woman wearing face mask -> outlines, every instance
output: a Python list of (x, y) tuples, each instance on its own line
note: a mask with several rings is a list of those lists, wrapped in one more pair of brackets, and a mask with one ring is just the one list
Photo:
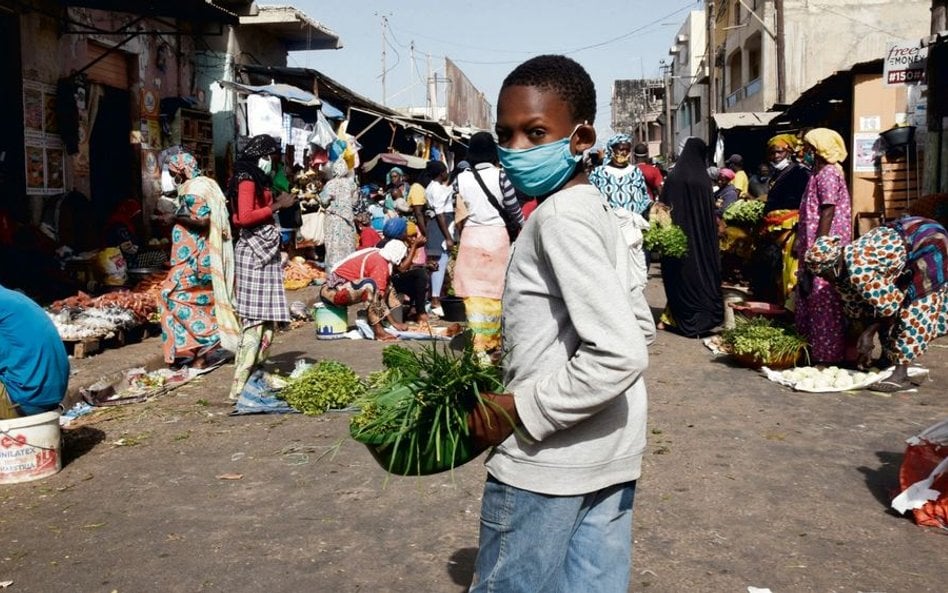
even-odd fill
[(648, 209), (651, 203), (643, 173), (638, 167), (630, 164), (630, 156), (632, 149), (632, 138), (625, 134), (617, 134), (608, 139), (604, 163), (594, 168), (589, 175), (589, 181), (601, 191), (613, 208), (622, 208), (643, 216)]
[(168, 152), (165, 158), (167, 169), (177, 189), (179, 208), (173, 215), (168, 215), (166, 221), (175, 223), (172, 230), (171, 269), (160, 288), (159, 309), (164, 357), (167, 364), (186, 363), (197, 368), (204, 367), (206, 356), (219, 347), (232, 352), (236, 350), (240, 340), (240, 330), (234, 310), (234, 255), (225, 197), (215, 181), (202, 175), (193, 156), (180, 148)]
[(280, 259), (280, 234), (274, 220), (274, 213), (293, 204), (295, 199), (291, 194), (281, 193), (275, 196), (272, 187), (273, 160), (279, 157), (279, 144), (270, 135), (259, 135), (251, 138), (246, 147), (238, 154), (228, 192), (232, 210), (232, 221), (238, 232), (235, 248), (236, 272), (236, 309), (243, 328), (235, 362), (235, 374), (229, 398), (236, 400), (242, 390), (253, 368), (265, 359), (277, 322), (289, 322), (290, 317), (283, 285), (283, 278)]
[(796, 284), (798, 260), (793, 248), (799, 216), (798, 212), (802, 198), (810, 178), (810, 170), (796, 162), (793, 156), (799, 140), (794, 134), (786, 133), (775, 136), (768, 141), (768, 152), (771, 170), (760, 237), (755, 249), (750, 270), (750, 280), (753, 293), (758, 300), (787, 306)]
[(845, 144), (839, 133), (826, 128), (815, 128), (804, 135), (804, 160), (812, 162), (813, 171), (800, 208), (796, 249), (799, 260), (798, 284), (796, 288), (795, 316), (797, 329), (809, 342), (811, 360), (822, 363), (839, 363), (845, 357), (845, 318), (839, 294), (829, 282), (806, 271), (803, 265), (803, 256), (819, 237), (830, 235), (838, 236), (840, 246), (848, 245), (852, 239), (851, 199), (840, 164), (847, 156)]

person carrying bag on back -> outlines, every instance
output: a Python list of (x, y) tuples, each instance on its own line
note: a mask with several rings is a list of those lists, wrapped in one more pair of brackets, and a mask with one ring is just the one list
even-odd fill
[(459, 224), (461, 229), (458, 256), (454, 271), (453, 284), (455, 295), (464, 298), (469, 327), (473, 333), (473, 348), (486, 358), (500, 347), (501, 301), (504, 285), (504, 276), (511, 245), (523, 224), (523, 217), (514, 188), (498, 165), (496, 142), (488, 132), (481, 132), (472, 136), (468, 151), (467, 160), (471, 168), (460, 173), (455, 180), (455, 192), (463, 204), (466, 216)]

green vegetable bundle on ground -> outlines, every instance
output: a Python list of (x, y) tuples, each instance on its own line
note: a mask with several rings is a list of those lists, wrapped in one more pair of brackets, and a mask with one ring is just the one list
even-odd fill
[(723, 332), (722, 341), (728, 351), (740, 361), (751, 366), (789, 367), (794, 365), (807, 346), (806, 340), (791, 330), (777, 326), (768, 319), (761, 317), (748, 319), (738, 316), (734, 327)]
[(467, 422), (469, 413), (478, 405), (497, 406), (480, 396), (484, 392), (504, 392), (499, 369), (492, 365), (483, 365), (469, 345), (460, 353), (433, 345), (427, 345), (417, 351), (395, 345), (384, 348), (383, 359), (385, 370), (370, 377), (371, 386), (368, 392), (355, 403), (362, 410), (350, 421), (350, 434), (356, 440), (366, 445), (380, 465), (391, 473), (399, 475), (424, 475), (452, 469), (475, 458), (481, 452), (473, 444)]
[(657, 203), (652, 206), (649, 216), (650, 227), (643, 234), (644, 246), (647, 251), (659, 254), (664, 257), (679, 258), (684, 257), (688, 251), (688, 239), (682, 228), (672, 222), (670, 209), (662, 203)]
[(765, 204), (761, 201), (753, 200), (739, 199), (732, 204), (723, 212), (723, 219), (727, 224), (739, 226), (756, 226), (763, 218)]
[(279, 396), (295, 409), (307, 415), (318, 415), (332, 409), (343, 409), (349, 406), (366, 391), (366, 385), (351, 368), (339, 362), (331, 360), (322, 360), (307, 369), (297, 378), (291, 379), (285, 388), (280, 391)]

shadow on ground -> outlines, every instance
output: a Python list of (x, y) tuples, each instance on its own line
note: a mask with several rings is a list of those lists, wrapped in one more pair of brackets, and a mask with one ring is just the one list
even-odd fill
[(866, 486), (869, 491), (887, 511), (891, 516), (902, 516), (891, 508), (890, 504), (892, 500), (900, 492), (899, 481), (899, 471), (903, 456), (902, 452), (877, 451), (875, 455), (879, 458), (881, 465), (877, 468), (861, 466), (856, 469), (864, 475)]
[(73, 429), (67, 429), (62, 431), (62, 463), (63, 467), (93, 450), (95, 446), (102, 442), (105, 438), (105, 432), (99, 429), (89, 426), (84, 426)]
[(448, 573), (454, 583), (462, 587), (462, 592), (467, 591), (472, 581), (476, 556), (478, 550), (474, 547), (468, 547), (457, 550), (451, 556), (448, 567)]

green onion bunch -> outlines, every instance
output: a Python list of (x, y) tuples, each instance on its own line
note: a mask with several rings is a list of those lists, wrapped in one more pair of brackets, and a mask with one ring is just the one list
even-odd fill
[(387, 346), (383, 352), (383, 371), (370, 377), (372, 387), (355, 403), (361, 410), (350, 421), (350, 434), (356, 440), (366, 445), (381, 466), (391, 473), (399, 475), (423, 475), (449, 470), (474, 458), (481, 452), (473, 444), (467, 422), (469, 413), (478, 405), (500, 407), (480, 396), (486, 392), (503, 393), (504, 387), (497, 366), (483, 364), (469, 343), (460, 353), (432, 343), (416, 350), (396, 345)]

